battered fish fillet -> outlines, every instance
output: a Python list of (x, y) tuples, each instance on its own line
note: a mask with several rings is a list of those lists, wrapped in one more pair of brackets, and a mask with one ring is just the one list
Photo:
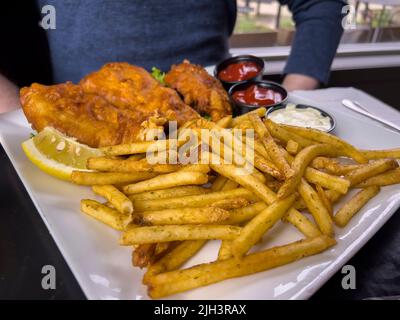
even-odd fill
[(232, 108), (227, 94), (220, 82), (209, 74), (204, 68), (198, 65), (194, 65), (185, 59), (181, 64), (172, 66), (171, 70), (166, 74), (165, 79), (166, 84), (176, 90), (183, 96), (185, 103), (191, 106), (201, 114), (209, 114), (214, 122), (226, 116), (232, 114)]
[(162, 126), (167, 120), (177, 120), (179, 125), (189, 120), (195, 119), (200, 117), (198, 113), (183, 102), (174, 90), (164, 87), (157, 81), (144, 69), (124, 63), (111, 63), (84, 78), (79, 85), (68, 83), (49, 86), (34, 84), (30, 87), (21, 89), (20, 96), (24, 112), (28, 120), (37, 131), (41, 131), (47, 126), (51, 126), (68, 135), (76, 138), (80, 142), (93, 147), (101, 147), (143, 140), (147, 129)]
[(183, 102), (175, 90), (163, 86), (156, 80), (143, 68), (125, 63), (110, 63), (103, 66), (99, 71), (91, 73), (82, 79), (80, 84), (85, 92), (99, 95), (117, 107), (124, 109), (133, 109), (139, 111), (147, 117), (156, 114), (170, 121), (176, 120), (179, 126), (185, 122), (199, 117), (198, 113)]
[(80, 86), (69, 83), (47, 86), (37, 84), (33, 84), (28, 88), (22, 88), (20, 94), (21, 101), (26, 118), (31, 123), (33, 128), (39, 132), (48, 126), (53, 127), (65, 134), (69, 136), (74, 137), (80, 142), (88, 145), (92, 147), (100, 147), (135, 141), (141, 129), (140, 125), (143, 120), (140, 113), (133, 111), (120, 109), (109, 103), (101, 97), (93, 94), (86, 94)]

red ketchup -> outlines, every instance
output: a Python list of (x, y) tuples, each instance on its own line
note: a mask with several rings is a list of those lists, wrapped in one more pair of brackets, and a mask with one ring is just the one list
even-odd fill
[(259, 65), (254, 62), (248, 61), (244, 61), (242, 62), (234, 63), (229, 65), (224, 69), (218, 73), (218, 77), (222, 80), (227, 82), (231, 82), (242, 81), (250, 79), (254, 77), (258, 74), (261, 69)]
[(282, 101), (282, 95), (274, 90), (253, 84), (244, 90), (237, 91), (232, 94), (232, 97), (237, 101), (246, 104), (257, 106), (267, 106), (272, 105), (278, 103)]

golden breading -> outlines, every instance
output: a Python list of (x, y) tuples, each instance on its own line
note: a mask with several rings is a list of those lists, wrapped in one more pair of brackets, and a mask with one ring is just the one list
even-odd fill
[(213, 121), (217, 121), (226, 116), (232, 114), (232, 108), (227, 94), (220, 82), (209, 74), (204, 68), (198, 65), (191, 64), (189, 61), (185, 60), (182, 64), (172, 66), (171, 70), (166, 74), (165, 79), (167, 85), (176, 90), (183, 96), (185, 103), (191, 106), (201, 114), (209, 114)]

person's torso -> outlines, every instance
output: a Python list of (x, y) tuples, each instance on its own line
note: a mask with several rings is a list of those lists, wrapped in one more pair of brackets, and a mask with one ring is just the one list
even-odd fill
[(167, 71), (171, 64), (178, 63), (187, 57), (191, 62), (206, 65), (213, 64), (227, 56), (228, 52), (228, 38), (235, 22), (236, 8), (235, 0), (171, 0), (167, 1), (157, 0), (68, 0), (37, 0), (40, 9), (45, 5), (54, 5), (56, 12), (56, 30), (46, 30), (48, 38), (55, 82), (61, 82), (69, 80), (77, 82), (85, 75), (101, 67), (105, 62), (124, 61), (144, 67), (149, 70), (153, 66)]

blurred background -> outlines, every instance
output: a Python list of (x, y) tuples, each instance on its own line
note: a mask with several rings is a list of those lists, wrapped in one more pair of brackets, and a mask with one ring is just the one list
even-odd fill
[[(287, 7), (280, 5), (277, 1), (271, 0), (238, 0), (238, 17), (234, 33), (231, 39), (231, 44), (232, 48), (249, 47), (272, 46), (289, 46), (293, 38), (295, 26)], [(353, 6), (356, 25), (355, 29), (346, 30), (342, 39), (342, 44), (374, 43), (391, 42), (400, 41), (400, 1), (396, 0), (368, 0), (360, 1), (350, 0), (349, 3)]]

